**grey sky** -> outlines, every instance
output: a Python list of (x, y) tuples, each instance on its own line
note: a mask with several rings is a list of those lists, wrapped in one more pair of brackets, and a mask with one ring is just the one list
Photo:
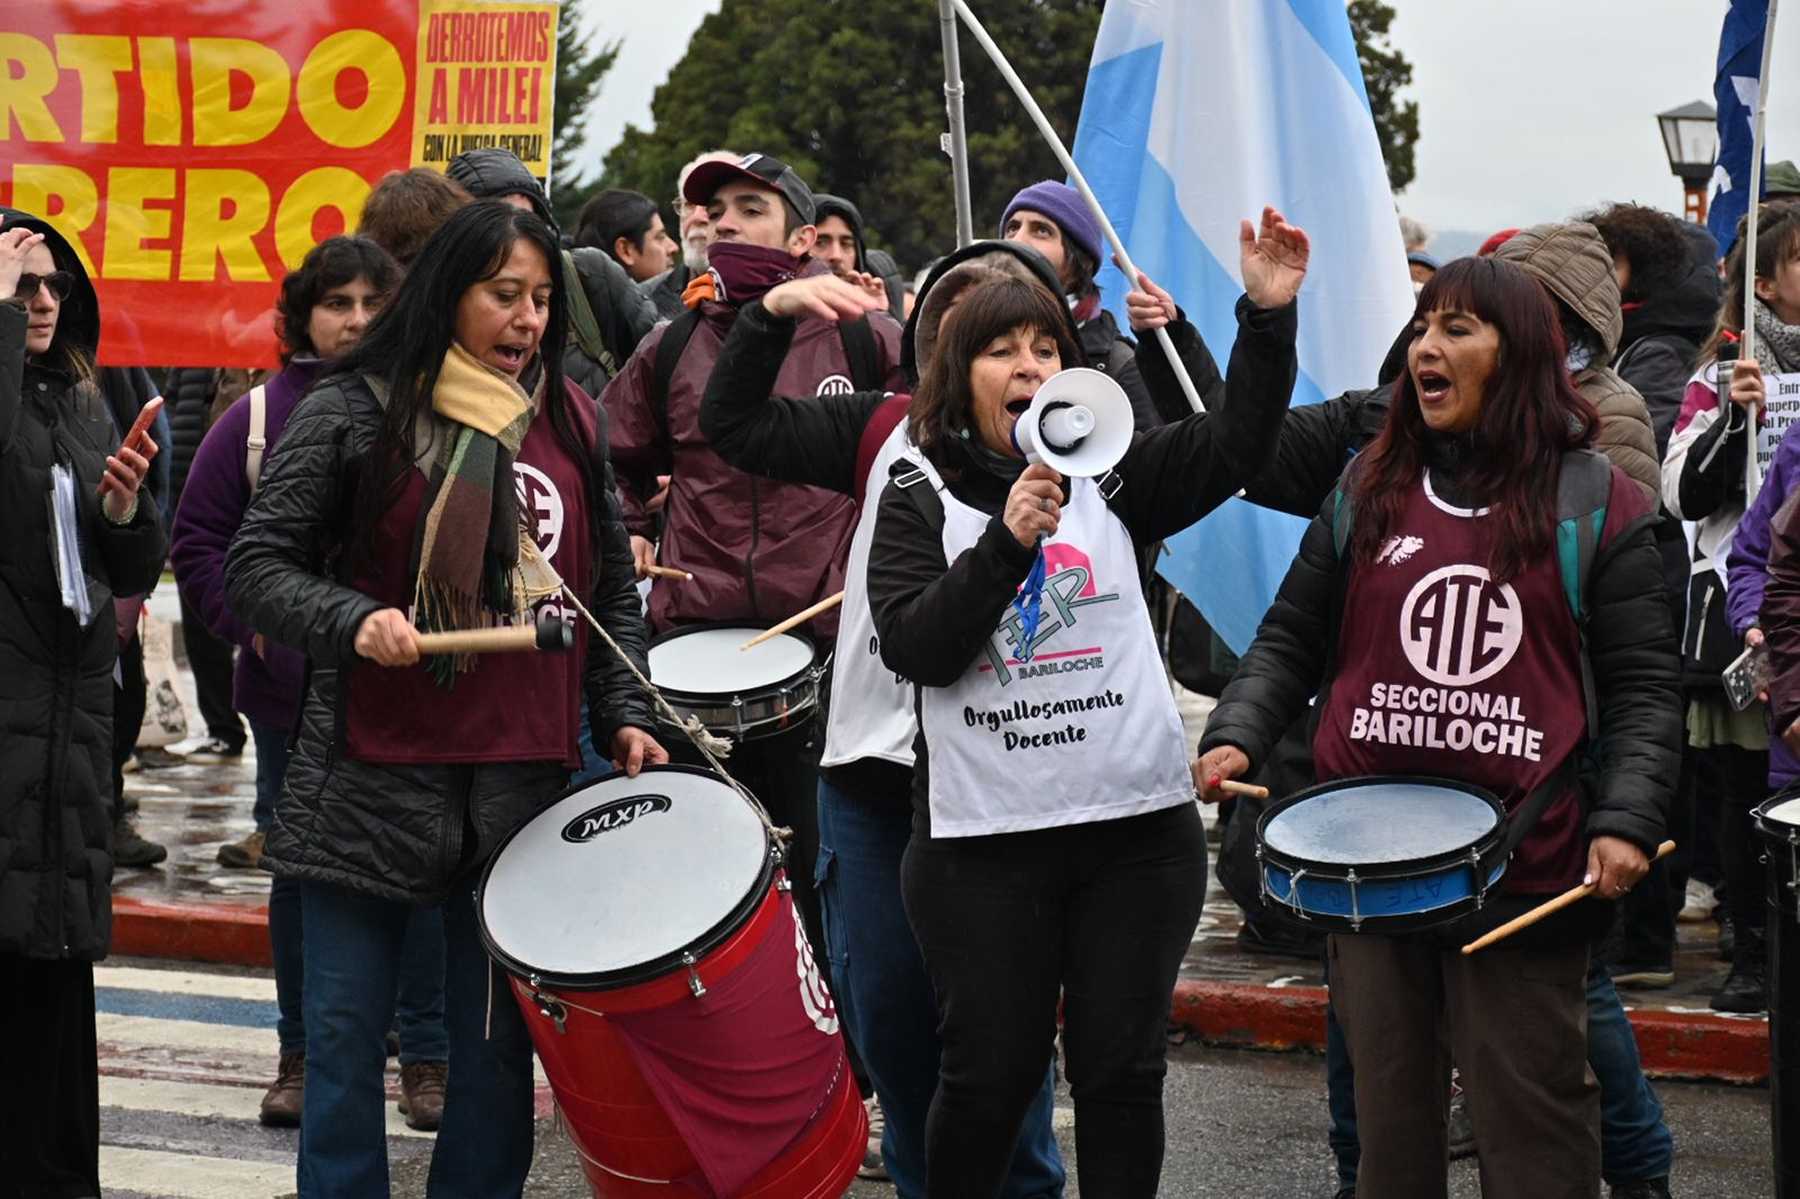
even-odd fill
[[(1397, 13), (1392, 39), (1415, 66), (1413, 94), (1422, 109), (1416, 180), (1399, 201), (1402, 209), (1438, 229), (1486, 230), (1561, 218), (1604, 200), (1635, 200), (1680, 211), (1680, 183), (1669, 173), (1653, 114), (1695, 99), (1711, 100), (1712, 76), (1725, 0), (1389, 0)], [(703, 16), (718, 9), (719, 0), (587, 0), (586, 22), (604, 38), (624, 38), (624, 53), (607, 77), (593, 117), (584, 162), (596, 165), (629, 123), (649, 126), (651, 95), (680, 57)], [(1777, 29), (1768, 134), (1770, 159), (1800, 158), (1800, 11), (1790, 4)], [(920, 0), (920, 21), (933, 20), (931, 3)], [(1241, 0), (1186, 0), (1197, 5)], [(1029, 64), (1019, 64), (1029, 84)], [(965, 53), (980, 51), (965, 40)]]

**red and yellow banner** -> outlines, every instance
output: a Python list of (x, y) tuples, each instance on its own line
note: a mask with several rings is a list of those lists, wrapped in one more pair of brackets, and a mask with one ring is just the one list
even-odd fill
[(255, 366), (274, 362), (273, 303), (279, 281), (321, 239), (354, 228), (368, 190), (387, 172), (420, 164), (442, 170), (456, 154), (479, 145), (513, 149), (540, 178), (548, 175), (558, 3), (467, 0), (0, 0), (0, 203), (46, 218), (75, 246), (98, 289), (102, 313), (102, 359), (109, 364)]

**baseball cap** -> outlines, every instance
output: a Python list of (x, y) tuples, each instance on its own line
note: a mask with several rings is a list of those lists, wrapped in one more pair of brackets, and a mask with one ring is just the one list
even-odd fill
[(751, 153), (735, 160), (716, 160), (701, 163), (690, 172), (683, 188), (683, 198), (692, 204), (705, 205), (725, 183), (741, 179), (778, 192), (796, 209), (806, 224), (816, 223), (816, 201), (810, 188), (788, 164), (765, 154)]

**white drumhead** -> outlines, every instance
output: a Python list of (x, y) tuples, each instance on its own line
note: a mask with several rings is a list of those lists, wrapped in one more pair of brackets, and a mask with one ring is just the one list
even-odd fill
[(481, 914), (494, 948), (533, 971), (557, 975), (598, 974), (627, 969), (677, 953), (720, 923), (747, 897), (759, 878), (769, 849), (764, 825), (741, 796), (717, 777), (684, 769), (650, 767), (635, 779), (611, 778), (567, 796), (529, 821), (496, 856), (481, 895)]
[(1777, 823), (1791, 826), (1800, 827), (1800, 798), (1794, 798), (1772, 806), (1764, 812), (1764, 819)]
[(803, 638), (783, 633), (746, 651), (739, 648), (764, 630), (754, 628), (720, 627), (686, 631), (653, 645), (649, 651), (650, 676), (656, 685), (690, 694), (730, 696), (771, 688), (808, 669), (813, 663), (813, 647)]
[(1292, 857), (1329, 865), (1375, 865), (1421, 859), (1469, 847), (1493, 830), (1498, 821), (1493, 808), (1479, 797), (1459, 789), (1421, 783), (1383, 782), (1354, 785), (1319, 793), (1279, 812), (1265, 825), (1264, 838), (1269, 848)]

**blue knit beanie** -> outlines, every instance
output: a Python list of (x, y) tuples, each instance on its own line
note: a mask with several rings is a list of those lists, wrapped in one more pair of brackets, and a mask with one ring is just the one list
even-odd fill
[(1029, 186), (1018, 192), (1007, 205), (1000, 222), (1000, 236), (1004, 238), (1006, 224), (1014, 213), (1020, 210), (1030, 210), (1048, 217), (1060, 227), (1065, 238), (1091, 256), (1097, 268), (1105, 262), (1101, 252), (1102, 235), (1097, 223), (1076, 189), (1066, 184), (1051, 180), (1044, 180)]

